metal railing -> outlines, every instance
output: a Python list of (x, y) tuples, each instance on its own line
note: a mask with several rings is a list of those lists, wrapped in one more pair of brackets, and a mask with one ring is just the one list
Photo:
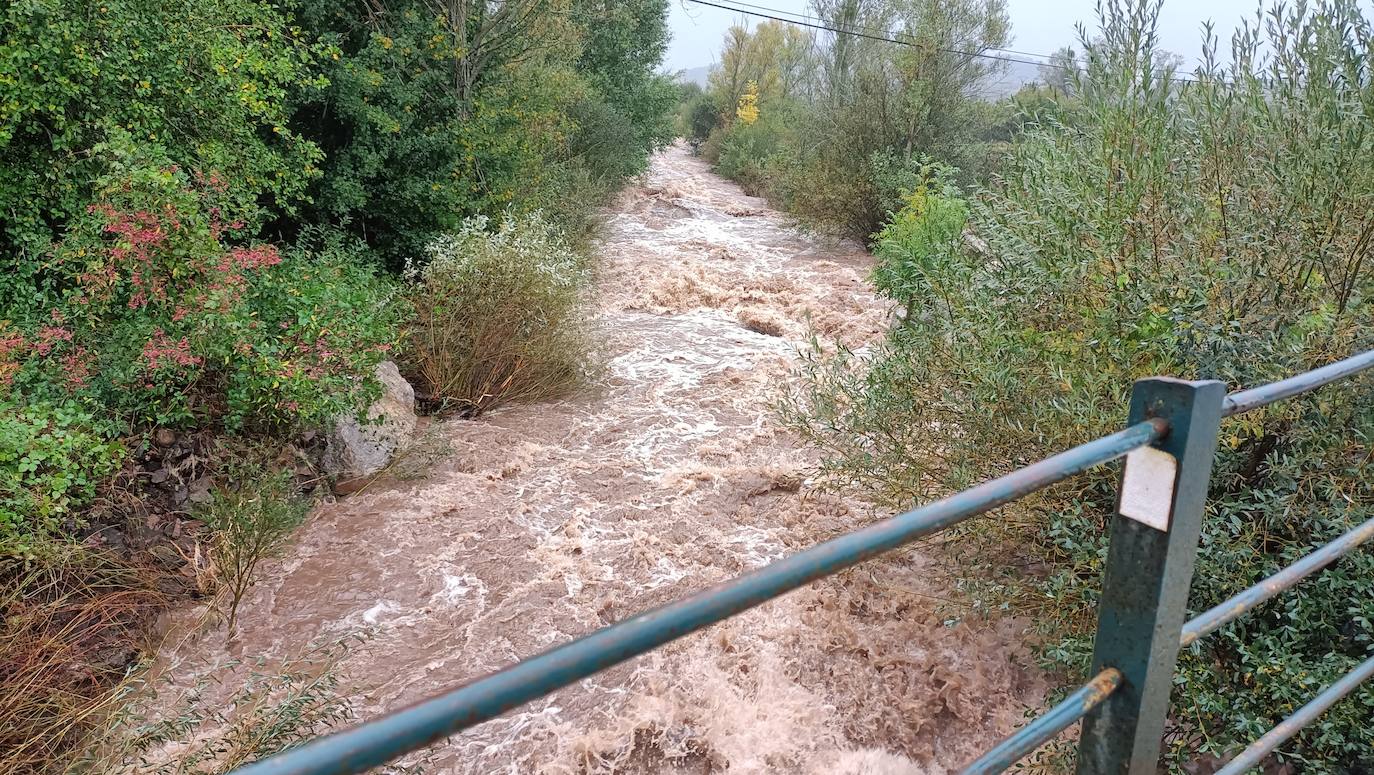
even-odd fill
[[(1127, 429), (1081, 445), (965, 491), (832, 539), (692, 596), (640, 614), (445, 693), (343, 731), (322, 737), (236, 771), (242, 775), (338, 775), (363, 772), (495, 717), (511, 709), (809, 583), (993, 509), (1109, 461), (1126, 456), (1103, 582), (1091, 681), (968, 766), (965, 775), (1001, 772), (1081, 719), (1078, 775), (1152, 774), (1156, 772), (1178, 652), (1374, 537), (1373, 519), (1289, 567), (1186, 623), (1185, 610), (1221, 419), (1304, 393), (1374, 366), (1374, 350), (1282, 381), (1227, 395), (1221, 382), (1150, 378), (1135, 383)], [(1374, 673), (1373, 656), (1235, 757), (1220, 773), (1235, 775), (1254, 765)]]

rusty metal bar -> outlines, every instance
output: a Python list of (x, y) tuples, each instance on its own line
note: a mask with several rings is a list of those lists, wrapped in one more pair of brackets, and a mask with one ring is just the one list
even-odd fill
[(1241, 592), (1191, 620), (1183, 628), (1180, 645), (1186, 647), (1239, 617), (1315, 572), (1330, 564), (1374, 537), (1374, 519), (1370, 519), (1336, 539), (1275, 574)]
[(1116, 514), (1111, 523), (1091, 672), (1115, 667), (1123, 676), (1122, 686), (1083, 719), (1076, 769), (1077, 775), (1156, 775), (1179, 647), (1178, 634), (1183, 627), (1226, 388), (1219, 380), (1189, 381), (1158, 377), (1138, 380), (1133, 388), (1129, 418), (1133, 424), (1150, 418), (1167, 420), (1171, 432), (1150, 448), (1132, 454), (1123, 469)]
[(1281, 722), (1262, 737), (1254, 742), (1214, 775), (1238, 775), (1255, 766), (1282, 744), (1318, 718), (1326, 710), (1360, 686), (1363, 682), (1374, 676), (1374, 657), (1370, 657), (1329, 687), (1325, 689), (1296, 712)]
[(1108, 668), (1071, 694), (1054, 707), (1014, 733), (961, 771), (959, 775), (995, 775), (1003, 772), (1080, 719), (1107, 699), (1121, 684), (1122, 674), (1114, 668)]
[(1312, 391), (1332, 382), (1352, 376), (1374, 366), (1374, 349), (1283, 380), (1232, 393), (1226, 397), (1221, 416), (1227, 417), (1249, 411), (1293, 396)]
[(236, 771), (242, 775), (348, 775), (365, 771), (499, 715), (511, 709), (816, 580), (1020, 498), (1165, 437), (1170, 428), (1166, 420), (1156, 417), (1142, 420), (1117, 433), (1092, 441), (936, 502), (875, 523), (790, 556), (735, 579), (597, 631), (448, 692), (352, 728), (317, 739)]

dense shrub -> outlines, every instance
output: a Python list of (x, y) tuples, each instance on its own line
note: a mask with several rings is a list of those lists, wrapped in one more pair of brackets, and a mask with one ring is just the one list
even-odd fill
[(667, 21), (668, 3), (661, 0), (573, 0), (572, 11), (580, 26), (581, 50), (575, 66), (602, 99), (621, 116), (634, 135), (634, 140), (620, 147), (619, 157), (633, 159), (641, 169), (647, 161), (647, 153), (661, 148), (674, 138), (673, 108), (678, 99), (678, 89), (671, 78), (656, 72), (669, 40)]
[(453, 234), (440, 238), (431, 245), (429, 263), (418, 275), (408, 298), (414, 311), (405, 336), (409, 368), (419, 379), (420, 389), (439, 405), (464, 414), (474, 414), (511, 400), (552, 395), (572, 385), (581, 376), (587, 345), (581, 313), (582, 294), (589, 277), (582, 258), (570, 247), (559, 228), (538, 214), (505, 218), (491, 231), (485, 218), (474, 218)]
[(623, 181), (643, 170), (645, 159), (637, 154), (622, 152), (626, 148), (633, 148), (638, 140), (636, 128), (630, 119), (605, 102), (593, 98), (584, 100), (571, 107), (570, 116), (575, 128), (570, 138), (569, 149), (572, 158), (579, 161), (579, 166), (586, 171), (589, 181), (597, 186), (601, 196), (617, 189)]
[(39, 403), (18, 404), (0, 399), (0, 554), (29, 554), (33, 542), (54, 534), (64, 521), (72, 518), (75, 510), (94, 496), (97, 485), (118, 466), (122, 449), (96, 430), (97, 422), (90, 412), (70, 402), (59, 405)]
[[(903, 206), (906, 195), (923, 181), (926, 167), (934, 163), (930, 157), (887, 148), (875, 150), (864, 160), (854, 155), (851, 149), (836, 146), (830, 149), (815, 147), (810, 151), (799, 150), (799, 132), (793, 131), (777, 142), (775, 153), (767, 159), (759, 176), (764, 181), (759, 188), (809, 225), (824, 231), (863, 241), (875, 238), (875, 228)], [(790, 126), (806, 117), (795, 113), (783, 126)], [(939, 165), (948, 178), (959, 172), (947, 165)]]
[(141, 151), (128, 151), (124, 171), (103, 178), (98, 200), (73, 224), (45, 267), (53, 288), (28, 309), (14, 307), (16, 331), (5, 354), (8, 389), (32, 399), (77, 400), (128, 426), (207, 424), (268, 429), (314, 424), (360, 405), (371, 389), (363, 380), (394, 336), (389, 324), (384, 287), (337, 244), (315, 256), (303, 249), (284, 253), (271, 244), (251, 243), (235, 246), (230, 240), (245, 227), (223, 209), (227, 188), (216, 174), (190, 175), (173, 165), (160, 166)]
[(739, 182), (748, 193), (759, 195), (768, 194), (776, 182), (778, 162), (775, 157), (782, 149), (789, 135), (787, 127), (790, 114), (776, 105), (760, 112), (758, 119), (749, 123), (737, 122), (724, 131), (717, 149), (713, 149), (716, 171)]
[(313, 89), (320, 84), (308, 67), (320, 51), (293, 28), (279, 5), (261, 0), (178, 0), (156, 3), (116, 0), (95, 4), (82, 0), (16, 0), (0, 11), (0, 86), (0, 251), (10, 263), (0, 282), (0, 305), (24, 298), (45, 280), (42, 261), (70, 223), (83, 217), (94, 196), (93, 185), (119, 163), (103, 152), (115, 133), (124, 132), (135, 142), (162, 146), (170, 161), (188, 169), (217, 170), (236, 216), (254, 222), (260, 200), (285, 210), (301, 195), (320, 157), (317, 149), (289, 129), (283, 103), (287, 89)]
[(4, 549), (25, 552), (34, 539), (53, 537), (64, 524), (69, 526), (119, 460), (117, 437), (151, 426), (207, 427), (230, 431), (287, 432), (320, 425), (336, 414), (355, 411), (373, 395), (372, 369), (396, 339), (389, 284), (377, 278), (345, 243), (318, 235), (287, 251), (241, 239), (246, 225), (229, 214), (235, 195), (217, 173), (189, 174), (166, 160), (155, 146), (133, 149), (126, 135), (106, 149), (114, 169), (92, 186), (96, 199), (68, 228), (43, 265), (45, 283), (5, 309), (10, 319), (0, 324), (0, 404), (7, 408), (0, 433), (0, 539), (11, 540)]
[[(1122, 426), (1131, 380), (1153, 374), (1222, 379), (1233, 387), (1260, 384), (1374, 346), (1369, 263), (1374, 215), (1374, 115), (1369, 91), (1370, 27), (1353, 3), (1334, 0), (1311, 9), (1271, 13), (1266, 39), (1249, 27), (1238, 36), (1227, 68), (1208, 58), (1196, 84), (1183, 86), (1155, 57), (1152, 10), (1106, 5), (1100, 38), (1085, 42), (1086, 66), (1075, 84), (1070, 120), (1027, 126), (993, 189), (966, 202), (947, 186), (926, 185), (878, 236), (879, 287), (909, 313), (872, 357), (810, 358), (803, 388), (783, 403), (792, 425), (826, 448), (834, 481), (862, 485), (890, 504), (904, 504), (964, 486)], [(1204, 610), (1374, 514), (1374, 495), (1367, 472), (1374, 406), (1366, 384), (1354, 384), (1268, 408), (1224, 423), (1190, 607)], [(1357, 553), (1185, 653), (1169, 753), (1174, 762), (1204, 751), (1223, 753), (1255, 737), (1372, 652), (1374, 600), (1352, 591), (1374, 583), (1374, 557)], [(1023, 503), (1010, 515), (973, 528), (959, 558), (967, 571), (981, 558), (986, 573), (972, 588), (1013, 600), (1041, 626), (1047, 663), (1078, 676), (1086, 667), (1116, 482), (1113, 471), (1103, 469)], [(1371, 765), (1373, 689), (1364, 687), (1298, 735), (1281, 756), (1307, 772), (1347, 772)], [(1002, 570), (1031, 563), (1049, 570), (1029, 579)]]
[(717, 126), (720, 118), (714, 98), (695, 82), (679, 83), (679, 100), (676, 119), (676, 135), (687, 140), (695, 153), (699, 153), (702, 145)]
[[(874, 152), (869, 160), (870, 172), (874, 194), (874, 205), (882, 212), (885, 224), (894, 223), (896, 214), (906, 209), (908, 221), (913, 214), (925, 215), (928, 207), (938, 207), (949, 203), (949, 198), (940, 196), (958, 174), (958, 170), (927, 157), (914, 157), (887, 150)], [(959, 235), (951, 232), (947, 228), (940, 233), (951, 239)], [(936, 218), (937, 222), (944, 223), (946, 219)]]

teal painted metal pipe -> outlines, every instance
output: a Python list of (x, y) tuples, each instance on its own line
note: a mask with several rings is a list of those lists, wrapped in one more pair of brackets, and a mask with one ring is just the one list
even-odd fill
[(1144, 512), (1126, 502), (1126, 487), (1133, 462), (1124, 468), (1116, 516), (1111, 520), (1109, 542), (1097, 610), (1097, 624), (1091, 674), (1113, 667), (1123, 674), (1121, 687), (1083, 719), (1075, 771), (1078, 775), (1155, 775), (1167, 717), (1178, 650), (1178, 635), (1186, 620), (1186, 608), (1226, 390), (1217, 380), (1191, 381), (1154, 377), (1136, 381), (1131, 397), (1130, 423), (1153, 417), (1167, 419), (1171, 433), (1154, 447), (1173, 458), (1167, 462), (1174, 469), (1172, 487), (1161, 487), (1152, 504), (1156, 521), (1150, 525), (1139, 518)]
[(644, 613), (528, 659), (489, 676), (356, 727), (329, 735), (235, 771), (241, 775), (341, 775), (360, 773), (494, 717), (621, 662), (906, 543), (937, 532), (1163, 438), (1168, 432), (1167, 422), (1157, 419), (1142, 421), (1122, 431), (1082, 445), (941, 500), (856, 530), (684, 599)]
[(1214, 775), (1239, 775), (1247, 770), (1260, 764), (1263, 759), (1303, 728), (1309, 725), (1334, 704), (1355, 690), (1366, 680), (1374, 676), (1374, 657), (1371, 657), (1320, 693), (1296, 712), (1281, 722), (1270, 731), (1249, 746)]
[(1185, 647), (1236, 619), (1310, 575), (1333, 562), (1374, 537), (1374, 519), (1370, 519), (1336, 539), (1275, 574), (1250, 587), (1191, 620), (1184, 627), (1181, 636), (1181, 646)]
[(1374, 349), (1286, 379), (1230, 394), (1223, 403), (1222, 416), (1227, 417), (1249, 411), (1284, 399), (1315, 390), (1329, 383), (1352, 376), (1374, 366)]
[(1114, 667), (1102, 671), (1091, 681), (1070, 694), (1066, 699), (1007, 738), (961, 771), (960, 775), (995, 775), (1004, 771), (1079, 720), (1109, 697), (1120, 686), (1122, 675)]

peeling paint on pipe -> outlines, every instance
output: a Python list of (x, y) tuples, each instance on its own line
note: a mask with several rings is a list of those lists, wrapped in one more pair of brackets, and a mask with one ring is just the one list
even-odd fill
[(1001, 742), (997, 746), (963, 769), (959, 775), (993, 775), (1001, 773), (1079, 720), (1109, 697), (1121, 684), (1122, 674), (1114, 668), (1108, 668), (1071, 694), (1063, 701)]
[(1374, 349), (1286, 379), (1230, 394), (1223, 403), (1222, 416), (1226, 417), (1250, 411), (1275, 402), (1317, 389), (1332, 382), (1352, 376), (1374, 366)]

